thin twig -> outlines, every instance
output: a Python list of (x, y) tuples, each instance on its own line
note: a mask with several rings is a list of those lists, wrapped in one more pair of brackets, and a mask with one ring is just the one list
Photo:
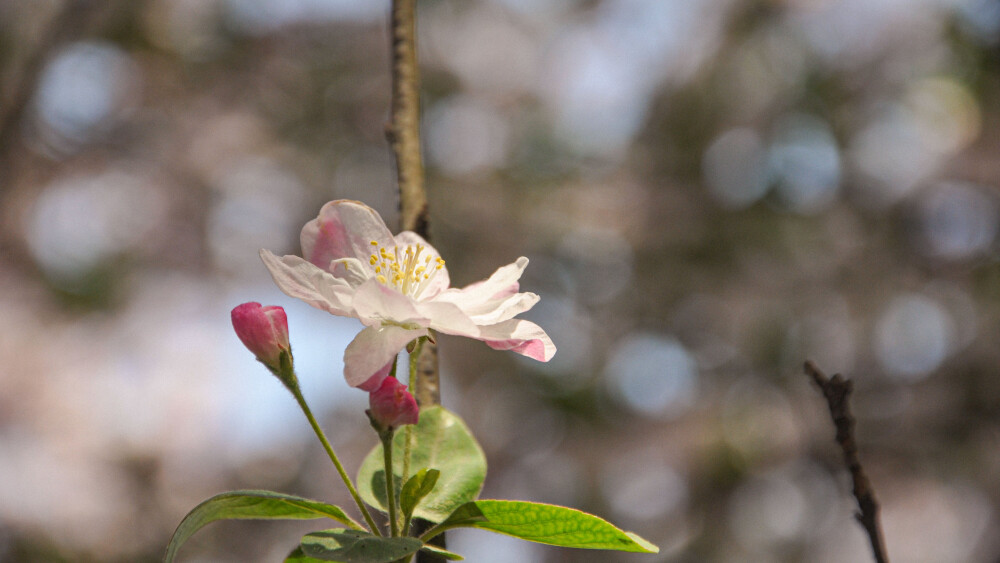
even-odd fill
[[(400, 195), (401, 229), (413, 231), (429, 241), (427, 196), (424, 184), (424, 171), (420, 135), (420, 82), (416, 43), (416, 0), (393, 0), (391, 21), (392, 33), (392, 101), (391, 122), (385, 131), (396, 158)], [(436, 343), (427, 340), (421, 348), (418, 358), (417, 373), (419, 391), (416, 398), (421, 407), (440, 404), (438, 361)]]
[(420, 138), (420, 100), (419, 96), (420, 80), (416, 46), (416, 25), (415, 0), (392, 0), (392, 108), (391, 123), (387, 133), (396, 158), (401, 204), (401, 230), (410, 230), (426, 238), (428, 234), (428, 221), (427, 200), (424, 185), (424, 172)]
[[(392, 46), (392, 102), (391, 121), (385, 132), (396, 158), (400, 200), (401, 229), (413, 231), (429, 241), (427, 196), (424, 185), (424, 171), (420, 137), (420, 84), (416, 45), (416, 0), (392, 0), (391, 28)], [(426, 340), (417, 353), (415, 380), (409, 383), (417, 390), (416, 398), (421, 408), (440, 404), (438, 357), (436, 344), (431, 340)], [(443, 560), (424, 552), (418, 552), (416, 559), (417, 563), (428, 563)], [(444, 534), (435, 538), (434, 544), (445, 547)], [(419, 534), (423, 528), (415, 525), (415, 533)]]
[(853, 494), (857, 501), (860, 511), (854, 516), (865, 530), (869, 538), (876, 563), (889, 563), (878, 518), (879, 507), (871, 484), (861, 464), (854, 435), (855, 420), (850, 411), (849, 398), (853, 388), (852, 382), (838, 374), (829, 379), (811, 360), (804, 363), (805, 373), (811, 377), (821, 390), (828, 404), (829, 411), (836, 429), (836, 440), (843, 451), (845, 463), (851, 475), (853, 483)]

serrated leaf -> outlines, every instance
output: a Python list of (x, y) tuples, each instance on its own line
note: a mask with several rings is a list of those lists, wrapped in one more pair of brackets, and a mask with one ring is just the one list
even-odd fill
[(303, 555), (323, 561), (335, 561), (341, 563), (391, 563), (414, 553), (423, 547), (423, 542), (415, 538), (405, 537), (379, 537), (355, 530), (331, 529), (308, 534), (302, 538), (301, 547)]
[[(412, 516), (437, 523), (442, 521), (459, 506), (476, 498), (481, 490), (486, 474), (486, 459), (481, 448), (463, 421), (456, 415), (439, 406), (421, 410), (419, 422), (413, 430), (415, 444), (411, 452), (410, 470), (413, 474), (424, 468), (434, 468), (440, 470), (441, 474), (434, 489), (415, 508)], [(381, 446), (376, 446), (364, 460), (359, 471), (357, 482), (360, 495), (369, 504), (386, 513), (385, 480)], [(402, 473), (405, 432), (397, 432), (393, 442), (393, 479), (398, 493)]]
[(651, 553), (657, 553), (659, 548), (634, 533), (621, 530), (610, 523), (596, 516), (575, 509), (548, 504), (519, 501), (495, 500), (480, 500), (462, 505), (446, 520), (423, 536), (425, 540), (445, 530), (457, 527), (470, 527), (501, 533), (534, 542), (565, 547)]
[(432, 492), (440, 475), (440, 471), (436, 469), (429, 469), (425, 468), (420, 470), (403, 485), (400, 494), (400, 507), (405, 519), (409, 520), (415, 508), (423, 498)]
[(336, 506), (297, 496), (262, 490), (242, 490), (219, 494), (202, 502), (187, 514), (176, 529), (168, 545), (164, 558), (164, 563), (171, 563), (180, 547), (190, 536), (209, 523), (225, 519), (306, 519), (329, 518), (359, 530), (364, 529)]

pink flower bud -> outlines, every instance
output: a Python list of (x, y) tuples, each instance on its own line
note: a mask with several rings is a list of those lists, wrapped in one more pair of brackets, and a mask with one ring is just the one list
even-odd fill
[(263, 363), (270, 369), (276, 373), (281, 369), (281, 352), (290, 352), (290, 348), (286, 313), (281, 306), (272, 306), (262, 307), (260, 303), (254, 302), (248, 302), (235, 307), (232, 311), (232, 321), (236, 334), (247, 348)]
[(395, 377), (387, 376), (375, 391), (370, 393), (370, 406), (369, 415), (378, 429), (398, 428), (403, 425), (418, 423), (419, 408), (412, 394)]

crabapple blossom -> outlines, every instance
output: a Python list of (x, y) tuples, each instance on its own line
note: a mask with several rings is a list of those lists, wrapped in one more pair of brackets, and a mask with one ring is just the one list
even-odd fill
[(388, 374), (396, 355), (410, 342), (433, 331), (481, 340), (494, 349), (508, 350), (542, 361), (550, 360), (557, 349), (548, 336), (537, 324), (513, 317), (530, 309), (539, 299), (536, 294), (519, 291), (518, 281), (529, 260), (524, 257), (500, 268), (487, 279), (461, 288), (452, 288), (445, 262), (436, 250), (417, 234), (407, 231), (393, 236), (378, 213), (361, 202), (337, 199), (323, 206), (318, 217), (305, 225), (301, 233), (302, 257), (290, 255), (280, 258), (266, 250), (261, 250), (261, 257), (278, 287), (287, 294), (335, 315), (357, 318), (366, 326), (349, 345), (344, 354), (345, 377), (350, 385), (369, 391), (376, 390)]

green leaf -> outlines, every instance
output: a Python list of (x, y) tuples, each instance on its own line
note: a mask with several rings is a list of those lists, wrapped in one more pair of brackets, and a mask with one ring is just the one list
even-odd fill
[(431, 544), (424, 544), (421, 550), (429, 553), (435, 556), (446, 560), (459, 561), (464, 560), (464, 557), (458, 554), (446, 550)]
[(657, 553), (659, 548), (634, 533), (623, 531), (599, 517), (574, 509), (553, 505), (520, 501), (494, 500), (479, 500), (461, 506), (446, 520), (422, 536), (425, 541), (443, 531), (457, 527), (469, 527), (487, 530), (513, 536), (529, 541), (551, 545), (576, 548), (613, 550), (631, 552)]
[(419, 471), (404, 484), (400, 493), (400, 507), (405, 519), (409, 520), (412, 515), (413, 511), (420, 501), (433, 490), (440, 475), (440, 471), (436, 469), (430, 469), (424, 468)]
[(341, 563), (390, 563), (413, 554), (423, 546), (423, 542), (419, 539), (407, 537), (378, 537), (365, 532), (355, 530), (331, 529), (308, 534), (302, 538), (301, 546), (303, 555), (324, 561), (335, 561)]
[(219, 494), (204, 501), (187, 514), (176, 529), (168, 545), (164, 559), (165, 563), (172, 562), (181, 546), (190, 536), (209, 523), (224, 519), (307, 519), (330, 518), (358, 530), (364, 529), (344, 512), (340, 507), (300, 497), (265, 490), (242, 490)]
[[(440, 470), (441, 474), (433, 490), (414, 509), (413, 516), (437, 523), (442, 521), (459, 506), (476, 498), (481, 490), (486, 474), (486, 460), (482, 450), (463, 421), (456, 415), (439, 406), (421, 410), (419, 422), (414, 428), (414, 446), (411, 451), (410, 471), (415, 473), (422, 469), (431, 468)], [(362, 463), (357, 481), (361, 497), (369, 504), (386, 513), (384, 465), (381, 446), (375, 446)], [(406, 432), (396, 432), (393, 444), (393, 480), (398, 491), (400, 486)]]
[(307, 556), (304, 553), (301, 546), (298, 546), (285, 558), (284, 563), (321, 563), (322, 560)]

